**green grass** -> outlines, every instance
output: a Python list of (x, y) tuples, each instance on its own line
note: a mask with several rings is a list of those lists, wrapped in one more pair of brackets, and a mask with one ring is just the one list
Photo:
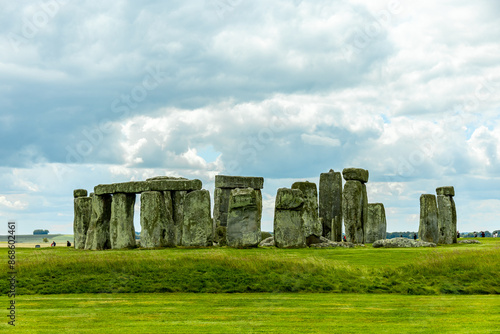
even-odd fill
[[(271, 248), (248, 249), (244, 250), (228, 248), (133, 250), (85, 251), (70, 248), (42, 249), (17, 249), (18, 295), (39, 294), (128, 293), (199, 292), (203, 293), (292, 292), (405, 294), (413, 295), (464, 294), (500, 294), (500, 239), (486, 238), (481, 245), (452, 245), (433, 248), (393, 249), (375, 249), (370, 246), (353, 249), (301, 249), (291, 250)], [(3, 295), (8, 291), (7, 272), (2, 270), (0, 274), (0, 290)]]
[[(16, 331), (9, 327), (4, 319), (0, 324), (0, 332), (9, 330), (21, 333), (221, 333), (499, 333), (500, 296), (416, 296), (365, 294), (259, 294), (126, 294), (23, 296), (17, 298), (17, 322)], [(7, 305), (6, 297), (0, 297), (0, 305)]]
[[(73, 235), (57, 234), (51, 234), (47, 235), (16, 235), (16, 243), (37, 243), (44, 244), (43, 239), (46, 238), (48, 239), (50, 244), (53, 240), (57, 243), (62, 243), (66, 244), (68, 240), (73, 244), (74, 237)], [(0, 235), (0, 242), (8, 242), (8, 235)], [(18, 245), (21, 246), (23, 245)]]

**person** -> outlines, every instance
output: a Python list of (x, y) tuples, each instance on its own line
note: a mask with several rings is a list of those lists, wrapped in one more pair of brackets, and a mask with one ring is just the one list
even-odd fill
[(54, 241), (51, 243), (51, 247), (55, 247), (55, 245), (56, 245)]
[(417, 234), (415, 232), (414, 236), (414, 240), (417, 240)]
[(460, 233), (461, 232), (457, 231), (457, 238), (460, 238)]
[(485, 232), (483, 231), (481, 231), (481, 237), (485, 238), (483, 237), (485, 237)]
[(477, 232), (474, 232), (474, 238), (477, 238)]
[(67, 243), (67, 247), (71, 247), (71, 244), (68, 240)]
[(347, 242), (345, 234), (343, 237), (343, 241), (346, 242)]

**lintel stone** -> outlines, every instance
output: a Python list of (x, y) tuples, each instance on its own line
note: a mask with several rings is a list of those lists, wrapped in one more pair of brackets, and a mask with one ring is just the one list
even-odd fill
[(342, 172), (343, 177), (346, 181), (351, 180), (359, 181), (363, 183), (367, 183), (369, 178), (369, 174), (368, 170), (363, 169), (359, 168), (344, 168)]
[(85, 189), (75, 189), (73, 192), (74, 198), (85, 197), (87, 197), (87, 190)]
[(139, 193), (147, 191), (188, 191), (201, 190), (202, 186), (202, 182), (198, 179), (190, 180), (179, 180), (169, 179), (165, 180), (146, 181), (137, 181), (100, 185), (96, 186), (94, 189), (95, 194), (98, 195), (120, 193)]
[(239, 188), (252, 188), (257, 190), (263, 188), (264, 181), (264, 177), (247, 177), (237, 176), (215, 175), (215, 188), (228, 188), (232, 189)]
[(454, 196), (455, 196), (454, 186), (445, 186), (443, 187), (438, 187), (436, 190), (437, 195)]

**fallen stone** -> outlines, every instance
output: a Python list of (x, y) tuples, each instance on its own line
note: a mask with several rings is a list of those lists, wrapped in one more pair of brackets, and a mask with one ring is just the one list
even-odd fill
[(296, 189), (280, 188), (277, 192), (275, 204), (274, 227), (274, 237), (276, 247), (283, 248), (301, 248), (306, 247), (306, 239), (304, 234), (302, 212), (302, 208), (304, 204), (304, 198), (301, 190)]
[(320, 173), (319, 192), (319, 216), (322, 220), (322, 236), (334, 241), (341, 241), (342, 237), (342, 178), (341, 173), (331, 170), (327, 173)]
[(439, 239), (438, 218), (438, 213), (436, 201), (436, 196), (432, 194), (422, 194), (420, 197), (420, 220), (418, 236), (423, 241), (434, 243), (438, 243)]
[(215, 188), (227, 188), (232, 189), (239, 188), (243, 188), (262, 189), (264, 182), (264, 177), (247, 177), (237, 176), (215, 175)]
[(439, 238), (438, 243), (441, 244), (450, 244), (457, 243), (457, 219), (455, 203), (452, 196), (442, 195), (437, 195), (438, 219)]
[(92, 250), (100, 250), (111, 249), (110, 234), (110, 225), (111, 213), (112, 195), (94, 195), (92, 199), (92, 209), (91, 222), (87, 234), (87, 238), (85, 246), (85, 249)]
[(364, 228), (363, 224), (366, 219), (363, 214), (364, 212), (364, 190), (363, 185), (361, 182), (353, 180), (349, 180), (345, 183), (342, 197), (342, 201), (345, 231), (345, 235), (348, 242), (363, 244), (364, 242)]
[(365, 243), (372, 243), (378, 240), (386, 239), (386, 225), (387, 227), (384, 205), (381, 203), (368, 203), (368, 213), (367, 222), (364, 229), (364, 233)]
[(73, 191), (74, 198), (85, 197), (87, 197), (87, 190), (85, 189), (77, 189)]
[(456, 243), (463, 244), (481, 244), (481, 242), (477, 240), (460, 240)]
[(85, 249), (85, 245), (87, 236), (87, 232), (90, 224), (91, 219), (92, 207), (92, 199), (89, 197), (78, 197), (74, 199), (74, 222), (73, 226), (74, 234), (74, 249)]
[(349, 248), (354, 248), (355, 246), (355, 244), (348, 242), (336, 242), (329, 240), (327, 242), (315, 244), (313, 244), (309, 247), (314, 248), (334, 248), (338, 247)]
[(120, 249), (136, 247), (134, 223), (133, 221), (134, 215), (134, 209), (136, 194), (115, 193), (112, 198), (110, 225), (110, 240), (112, 249)]
[(263, 240), (259, 243), (259, 247), (271, 247), (275, 246), (275, 244), (274, 237), (269, 237)]
[(261, 230), (262, 200), (260, 190), (255, 190), (251, 188), (244, 189), (238, 188), (231, 190), (227, 223), (227, 244), (229, 247), (240, 248), (257, 247), (261, 239)]
[(454, 186), (446, 186), (444, 187), (438, 187), (436, 190), (437, 195), (454, 196), (455, 196)]
[(436, 244), (431, 242), (427, 242), (419, 240), (415, 240), (406, 238), (394, 238), (392, 239), (388, 239), (378, 240), (373, 243), (371, 247), (378, 248), (401, 248), (422, 247), (436, 247)]
[(302, 212), (304, 235), (306, 238), (312, 235), (314, 235), (318, 237), (322, 235), (323, 228), (322, 224), (319, 219), (318, 214), (318, 197), (316, 183), (307, 182), (296, 182), (292, 184), (292, 190), (299, 190), (302, 192), (304, 200), (304, 204), (302, 208)]
[(166, 179), (168, 180), (144, 181), (136, 181), (120, 183), (99, 185), (94, 188), (94, 193), (98, 195), (106, 194), (125, 193), (131, 193), (135, 194), (147, 191), (189, 191), (200, 190), (202, 187), (202, 183), (199, 179), (191, 180)]
[(368, 170), (357, 168), (347, 168), (343, 169), (342, 174), (345, 180), (347, 181), (351, 180), (358, 181), (364, 183), (368, 182), (369, 177), (369, 173)]
[(189, 247), (204, 247), (212, 245), (212, 220), (210, 210), (210, 194), (208, 190), (197, 190), (186, 194), (184, 198), (184, 215), (182, 235), (182, 245)]

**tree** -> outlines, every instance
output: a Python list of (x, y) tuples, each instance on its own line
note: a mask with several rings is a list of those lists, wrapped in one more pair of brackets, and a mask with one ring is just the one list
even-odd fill
[(43, 242), (46, 243), (50, 242), (49, 241), (48, 238), (44, 237), (46, 238), (43, 238)]

